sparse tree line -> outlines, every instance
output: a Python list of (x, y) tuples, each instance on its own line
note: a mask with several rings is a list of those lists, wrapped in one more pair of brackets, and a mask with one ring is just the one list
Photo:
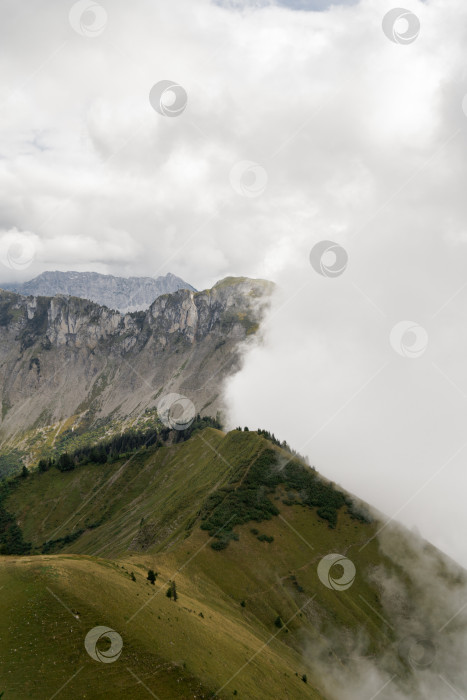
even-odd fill
[(55, 457), (43, 458), (39, 461), (38, 466), (39, 471), (44, 472), (53, 467), (62, 472), (70, 471), (82, 464), (91, 463), (102, 464), (113, 461), (132, 453), (143, 447), (160, 446), (168, 439), (169, 429), (164, 428), (159, 431), (152, 429), (141, 431), (130, 430), (96, 444), (81, 447), (71, 452), (64, 452)]
[[(175, 581), (171, 580), (173, 581), (169, 581), (169, 585), (166, 594), (167, 597), (175, 602), (176, 602), (178, 598), (178, 594), (176, 585)], [(152, 569), (149, 569), (146, 579), (153, 585), (154, 585), (158, 575), (159, 574)], [(129, 574), (132, 581), (136, 581), (136, 577), (133, 571)]]
[[(265, 438), (271, 442), (275, 445), (283, 449), (288, 452), (292, 455), (298, 458), (307, 463), (307, 458), (296, 451), (289, 446), (286, 440), (280, 441), (274, 434), (267, 430), (258, 428), (255, 432)], [(250, 432), (250, 430), (246, 425), (243, 429), (243, 432)], [(242, 427), (238, 426), (235, 430), (242, 431)]]
[[(261, 435), (270, 441), (274, 444), (290, 452), (292, 451), (288, 444), (285, 440), (281, 441), (275, 437), (274, 433), (271, 433), (267, 430), (258, 428), (256, 432), (259, 435)], [(250, 430), (246, 425), (243, 429), (244, 432), (249, 432)], [(238, 426), (235, 430), (242, 431), (242, 427)]]
[[(175, 602), (178, 598), (178, 594), (175, 581), (171, 580), (173, 581), (169, 581), (169, 585), (166, 592), (166, 596)], [(149, 569), (146, 579), (154, 586), (159, 572), (156, 572), (152, 569)], [(136, 577), (133, 571), (129, 574), (132, 581), (136, 581)]]
[(209, 427), (220, 429), (222, 428), (218, 418), (202, 417), (198, 415), (191, 425), (183, 431), (173, 431), (168, 427), (153, 428), (142, 431), (132, 430), (125, 431), (118, 435), (91, 445), (80, 447), (70, 453), (66, 451), (55, 457), (41, 458), (38, 464), (39, 471), (44, 472), (54, 467), (62, 472), (72, 471), (78, 465), (90, 463), (103, 464), (127, 457), (140, 449), (152, 447), (158, 448), (170, 440), (175, 443), (187, 440), (197, 431)]

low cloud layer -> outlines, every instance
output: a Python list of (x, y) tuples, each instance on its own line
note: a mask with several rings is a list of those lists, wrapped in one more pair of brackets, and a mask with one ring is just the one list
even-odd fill
[(439, 700), (439, 698), (464, 697), (467, 690), (465, 614), (467, 592), (465, 578), (460, 577), (458, 567), (439, 557), (437, 552), (399, 526), (391, 526), (386, 529), (380, 538), (380, 554), (388, 558), (385, 564), (367, 568), (365, 574), (377, 589), (382, 606), (381, 623), (375, 651), (368, 634), (367, 623), (368, 601), (362, 596), (343, 597), (342, 604), (349, 605), (361, 624), (356, 628), (333, 627), (324, 608), (320, 612), (317, 627), (324, 624), (326, 633), (304, 642), (304, 656), (327, 694), (340, 700), (357, 700), (381, 697), (391, 700)]

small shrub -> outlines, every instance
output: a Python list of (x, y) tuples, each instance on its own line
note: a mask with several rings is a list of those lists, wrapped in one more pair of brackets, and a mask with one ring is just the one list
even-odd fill
[(262, 542), (266, 542), (270, 543), (274, 541), (274, 537), (263, 534), (262, 534), (258, 536), (257, 539)]
[(51, 460), (41, 459), (38, 464), (38, 468), (40, 472), (44, 472), (46, 471), (50, 468), (51, 464)]
[(62, 472), (69, 471), (73, 470), (75, 465), (73, 460), (68, 453), (64, 452), (60, 456), (55, 466)]
[(335, 528), (337, 521), (337, 511), (333, 508), (329, 507), (317, 508), (317, 515), (321, 518), (327, 520), (330, 528)]

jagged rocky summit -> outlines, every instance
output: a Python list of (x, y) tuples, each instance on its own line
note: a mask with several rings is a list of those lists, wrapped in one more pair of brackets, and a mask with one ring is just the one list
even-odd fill
[(0, 388), (2, 396), (2, 419), (0, 425), (0, 437), (4, 440), (19, 432), (57, 423), (73, 417), (85, 421), (87, 427), (104, 418), (128, 419), (156, 406), (159, 397), (170, 392), (177, 392), (186, 396), (193, 402), (197, 412), (214, 414), (220, 406), (222, 381), (238, 369), (242, 344), (256, 333), (273, 287), (270, 282), (245, 278), (225, 278), (212, 288), (199, 292), (184, 289), (158, 297), (146, 311), (123, 314), (80, 298), (64, 296), (46, 297), (26, 297), (7, 291), (0, 291)]
[(148, 277), (132, 277), (128, 278), (101, 274), (95, 272), (59, 271), (46, 271), (31, 280), (24, 283), (16, 283), (0, 284), (1, 288), (27, 296), (54, 296), (58, 294), (69, 295), (91, 300), (98, 304), (125, 313), (133, 311), (147, 309), (159, 295), (175, 292), (180, 289), (197, 290), (180, 278), (171, 273), (156, 278)]

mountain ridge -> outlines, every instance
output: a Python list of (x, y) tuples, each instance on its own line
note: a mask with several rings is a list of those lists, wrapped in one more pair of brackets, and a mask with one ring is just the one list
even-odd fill
[[(183, 290), (159, 296), (147, 310), (125, 314), (77, 297), (26, 297), (7, 291), (0, 291), (0, 391), (2, 402), (0, 439), (11, 446), (12, 437), (33, 429), (31, 450), (38, 431), (67, 420), (76, 427), (84, 422), (88, 428), (100, 421), (115, 419), (126, 421), (154, 408), (162, 395), (176, 392), (188, 396), (198, 414), (205, 412), (208, 406), (214, 414), (221, 406), (222, 381), (239, 367), (243, 343), (249, 343), (255, 335), (273, 290), (271, 282), (243, 278), (225, 278), (211, 289), (198, 292)], [(28, 444), (19, 447), (28, 454)]]
[(94, 272), (62, 271), (44, 271), (31, 280), (23, 283), (12, 283), (0, 284), (0, 288), (18, 293), (24, 296), (48, 296), (65, 295), (78, 297), (89, 300), (113, 310), (117, 310), (123, 313), (147, 309), (158, 296), (183, 289), (196, 291), (196, 289), (177, 276), (171, 273), (156, 278), (131, 276), (127, 277), (122, 277)]

